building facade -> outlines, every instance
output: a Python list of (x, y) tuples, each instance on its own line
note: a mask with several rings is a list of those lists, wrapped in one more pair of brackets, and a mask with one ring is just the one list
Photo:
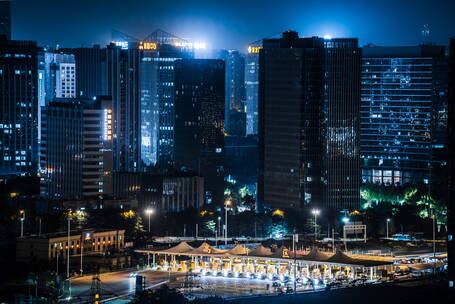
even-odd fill
[(123, 250), (125, 246), (125, 242), (124, 238), (125, 230), (102, 231), (91, 230), (71, 231), (69, 241), (66, 232), (49, 234), (35, 235), (16, 239), (16, 262), (26, 262), (51, 261), (58, 257), (64, 262), (68, 253), (68, 245), (70, 256), (75, 255), (81, 255), (81, 250), (83, 250), (83, 254), (100, 253), (105, 253), (109, 250), (117, 252)]
[(227, 133), (231, 133), (231, 126), (234, 122), (231, 125), (231, 114), (235, 114), (237, 112), (244, 112), (245, 94), (245, 57), (237, 50), (226, 50), (224, 49), (219, 51), (217, 58), (225, 61), (225, 128)]
[(114, 117), (111, 98), (97, 97), (96, 100), (90, 99), (55, 99), (42, 109), (42, 134), (40, 158), (42, 183), (41, 192), (44, 197), (55, 199), (98, 199), (112, 194), (112, 180), (113, 158), (112, 144), (114, 135), (113, 123)]
[[(447, 139), (446, 135), (447, 121), (447, 59), (445, 55), (445, 47), (423, 45), (414, 47), (379, 47), (371, 46), (363, 48), (361, 96), (361, 158), (362, 178), (363, 182), (398, 185), (423, 182), (427, 184), (441, 176), (440, 172), (447, 170)], [(433, 172), (439, 172), (436, 176)]]
[(449, 145), (449, 166), (448, 175), (449, 195), (447, 213), (448, 230), (447, 233), (448, 265), (448, 278), (449, 302), (453, 302), (455, 299), (455, 206), (454, 202), (455, 196), (455, 38), (452, 38), (450, 44), (449, 69), (449, 94), (448, 111), (449, 121), (448, 125)]
[(223, 202), (224, 184), (224, 104), (224, 62), (220, 60), (198, 59), (183, 59), (175, 62), (175, 163), (178, 170), (193, 172), (205, 178), (206, 199), (207, 203), (215, 202), (219, 204)]
[(39, 92), (38, 79), (39, 63), (42, 59), (42, 50), (38, 48), (36, 42), (30, 41), (17, 41), (5, 40), (0, 38), (0, 172), (7, 174), (36, 175), (38, 167), (38, 128), (39, 102), (38, 98)]
[(76, 97), (81, 98), (92, 98), (95, 96), (100, 96), (109, 95), (108, 89), (107, 70), (107, 48), (102, 48), (98, 45), (93, 45), (93, 47), (86, 47), (67, 49), (61, 49), (62, 53), (74, 55), (75, 60), (76, 80), (75, 87)]
[(45, 64), (44, 78), (45, 88), (45, 98), (46, 104), (55, 98), (76, 98), (76, 65), (74, 55), (54, 53), (48, 52), (44, 54)]
[(248, 47), (248, 54), (246, 55), (245, 74), (245, 88), (246, 110), (246, 135), (258, 135), (258, 102), (259, 80), (259, 52), (262, 47), (253, 45)]
[(276, 208), (299, 209), (308, 205), (325, 207), (331, 209), (357, 209), (360, 202), (359, 138), (360, 76), (361, 52), (357, 44), (357, 39), (345, 39), (299, 38), (296, 32), (286, 31), (280, 39), (263, 39), (263, 48), (260, 52), (259, 69), (259, 166), (258, 199), (261, 205)]

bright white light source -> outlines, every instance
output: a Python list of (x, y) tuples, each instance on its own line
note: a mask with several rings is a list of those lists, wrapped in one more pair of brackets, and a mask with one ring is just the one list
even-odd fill
[(206, 43), (204, 42), (194, 42), (193, 46), (195, 50), (204, 49), (205, 51), (206, 47)]
[(324, 37), (323, 38), (328, 40), (333, 38), (332, 37), (331, 35), (324, 35)]

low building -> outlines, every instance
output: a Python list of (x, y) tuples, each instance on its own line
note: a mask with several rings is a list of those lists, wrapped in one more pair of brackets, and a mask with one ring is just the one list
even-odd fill
[(149, 207), (151, 206), (165, 212), (172, 211), (182, 211), (188, 208), (201, 208), (204, 204), (205, 178), (189, 173), (179, 173), (163, 175), (161, 174), (147, 173), (115, 172), (113, 176), (114, 190), (114, 196), (119, 200), (136, 200), (138, 204), (139, 208)]
[(68, 253), (68, 246), (70, 246), (69, 255), (81, 255), (81, 249), (83, 254), (104, 253), (108, 251), (123, 251), (125, 242), (124, 239), (125, 230), (108, 230), (102, 231), (85, 230), (81, 231), (71, 231), (68, 244), (68, 239), (67, 232), (60, 232), (48, 234), (33, 235), (16, 239), (16, 262), (49, 261), (58, 258), (65, 259)]

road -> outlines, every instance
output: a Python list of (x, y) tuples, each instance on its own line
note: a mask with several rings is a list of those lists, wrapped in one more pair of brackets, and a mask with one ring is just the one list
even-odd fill
[[(131, 273), (136, 272), (133, 270), (122, 271), (102, 274), (99, 275), (100, 280), (101, 292), (102, 298), (121, 296), (129, 294), (134, 294), (136, 285), (136, 279), (130, 276)], [(70, 301), (65, 301), (65, 303), (79, 303), (83, 300), (85, 296), (89, 295), (93, 276), (83, 276), (85, 277), (76, 278), (71, 281), (71, 294), (72, 296)], [(142, 271), (137, 273), (145, 277), (146, 287), (149, 288), (154, 286), (169, 279), (171, 277), (183, 276), (181, 273), (174, 273), (151, 271)]]

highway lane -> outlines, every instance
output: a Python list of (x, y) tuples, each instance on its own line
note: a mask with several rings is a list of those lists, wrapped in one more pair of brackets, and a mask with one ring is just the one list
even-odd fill
[[(134, 277), (130, 277), (130, 274), (136, 272), (135, 270), (126, 270), (124, 271), (100, 274), (99, 276), (101, 283), (100, 283), (103, 298), (130, 294), (134, 294), (136, 285), (136, 280)], [(93, 276), (85, 276), (83, 277), (71, 279), (71, 291), (72, 299), (65, 303), (77, 303), (81, 301), (80, 296), (89, 294), (92, 283)], [(146, 285), (147, 288), (175, 277), (184, 275), (180, 273), (175, 273), (151, 271), (139, 271), (138, 274), (144, 276)]]

